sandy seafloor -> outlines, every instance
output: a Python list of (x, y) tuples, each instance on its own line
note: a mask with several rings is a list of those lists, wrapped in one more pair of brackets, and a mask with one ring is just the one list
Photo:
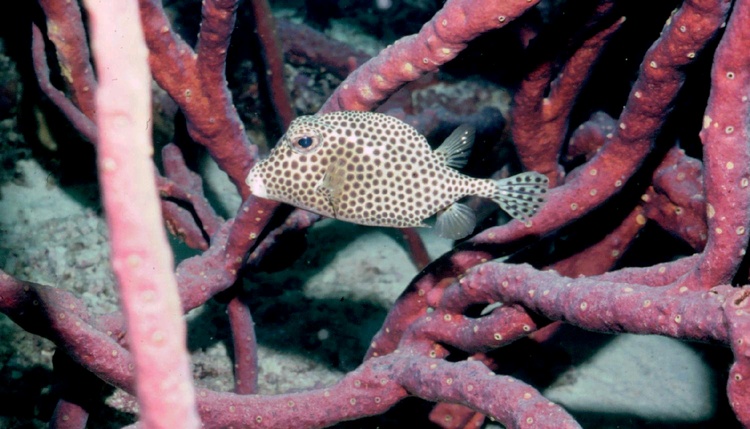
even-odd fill
[[(396, 231), (357, 226), (326, 219), (309, 230), (307, 251), (282, 272), (251, 274), (246, 281), (259, 341), (261, 393), (271, 394), (329, 385), (357, 366), (389, 308), (416, 273)], [(563, 404), (587, 428), (735, 428), (737, 423), (716, 423), (728, 413), (723, 393), (729, 353), (661, 337), (626, 335), (612, 336), (589, 333), (570, 328), (544, 346), (518, 342), (501, 354), (507, 372), (534, 383), (552, 400)], [(107, 235), (98, 200), (98, 189), (93, 182), (60, 187), (57, 171), (25, 149), (13, 117), (0, 122), (0, 148), (4, 149), (0, 189), (0, 268), (19, 278), (67, 289), (85, 301), (91, 314), (104, 314), (118, 308), (113, 276), (108, 264)], [(55, 346), (50, 342), (25, 332), (0, 314), (0, 428), (44, 428), (54, 406), (52, 363)], [(232, 389), (229, 331), (223, 304), (214, 301), (188, 314), (188, 338), (196, 384), (219, 390)], [(203, 170), (211, 195), (218, 196), (224, 214), (231, 215), (240, 201), (222, 173), (207, 161)], [(134, 420), (130, 414), (103, 406), (91, 416), (89, 428), (118, 428)], [(405, 412), (388, 418), (340, 425), (349, 428), (414, 428)], [(451, 244), (425, 229), (421, 232), (433, 258), (448, 250)], [(106, 402), (120, 409), (129, 401), (119, 392), (106, 392)], [(176, 263), (194, 253), (174, 240)], [(23, 156), (8, 155), (8, 150), (18, 150)], [(500, 426), (486, 422), (487, 428)]]

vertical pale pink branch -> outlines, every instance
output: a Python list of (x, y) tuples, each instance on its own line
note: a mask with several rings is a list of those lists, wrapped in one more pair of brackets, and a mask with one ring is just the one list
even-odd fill
[(342, 110), (372, 110), (405, 84), (415, 80), (427, 73), (437, 71), (439, 67), (456, 57), (466, 46), (469, 42), (481, 34), (504, 26), (538, 3), (538, 0), (509, 0), (499, 1), (449, 0), (437, 14), (416, 34), (400, 39), (353, 72), (335, 91), (322, 107), (320, 113)]
[(150, 138), (150, 76), (147, 61), (147, 54), (136, 0), (105, 1), (89, 0), (85, 3), (90, 16), (92, 43), (100, 85), (96, 95), (97, 121), (99, 129), (98, 165), (112, 252), (112, 264), (117, 278), (128, 327), (129, 344), (135, 361), (136, 387), (142, 428), (199, 428), (200, 424), (197, 413), (185, 340), (186, 328), (183, 320), (171, 254), (163, 227), (151, 158), (153, 151)]

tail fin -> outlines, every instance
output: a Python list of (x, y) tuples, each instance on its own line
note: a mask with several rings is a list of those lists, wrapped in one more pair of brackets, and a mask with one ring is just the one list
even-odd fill
[(506, 212), (513, 218), (526, 222), (529, 218), (535, 214), (544, 202), (549, 183), (548, 178), (544, 175), (534, 171), (521, 173), (504, 179), (497, 180), (494, 182), (497, 188), (495, 194), (489, 197), (495, 202)]

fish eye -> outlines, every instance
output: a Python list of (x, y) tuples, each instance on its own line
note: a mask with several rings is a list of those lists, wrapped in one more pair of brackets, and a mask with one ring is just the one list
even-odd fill
[(313, 138), (308, 136), (300, 137), (297, 141), (297, 145), (302, 148), (306, 149), (313, 145)]
[(305, 130), (299, 130), (286, 137), (288, 144), (295, 152), (302, 153), (309, 153), (315, 151), (320, 145), (322, 138), (315, 130), (310, 130), (309, 128)]

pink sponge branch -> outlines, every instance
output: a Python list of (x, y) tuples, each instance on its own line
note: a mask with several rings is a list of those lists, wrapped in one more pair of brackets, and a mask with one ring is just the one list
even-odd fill
[[(704, 119), (701, 137), (704, 142), (704, 158), (709, 238), (698, 269), (693, 272), (693, 276), (704, 281), (730, 279), (744, 256), (748, 241), (750, 214), (750, 196), (748, 184), (750, 177), (750, 152), (748, 148), (750, 120), (750, 103), (748, 90), (750, 80), (750, 0), (740, 0), (735, 3), (734, 9), (725, 34), (717, 49), (712, 70), (712, 87)], [(750, 313), (748, 309), (748, 290), (744, 288), (736, 292), (728, 304), (730, 342), (736, 361), (730, 370), (728, 386), (729, 400), (740, 422), (746, 427), (750, 426), (750, 387), (747, 382), (750, 378)]]
[(44, 39), (41, 31), (37, 25), (32, 24), (32, 57), (34, 69), (40, 88), (71, 122), (72, 125), (87, 139), (92, 143), (96, 141), (97, 130), (92, 118), (85, 115), (71, 100), (67, 98), (65, 93), (54, 86), (50, 79), (50, 69), (47, 63), (48, 60), (46, 55)]
[(270, 5), (267, 0), (252, 0), (248, 2), (253, 14), (255, 22), (255, 32), (258, 38), (259, 45), (266, 71), (263, 76), (265, 80), (271, 103), (276, 113), (277, 119), (282, 128), (286, 129), (294, 118), (295, 114), (291, 100), (286, 88), (284, 78), (284, 63), (279, 41), (276, 34), (276, 28)]
[(635, 172), (652, 146), (656, 135), (663, 124), (685, 78), (684, 67), (690, 63), (712, 38), (726, 18), (729, 7), (729, 2), (717, 0), (692, 0), (684, 3), (676, 14), (670, 19), (660, 37), (648, 51), (640, 68), (640, 73), (618, 122), (616, 130), (601, 149), (592, 159), (569, 175), (566, 184), (551, 191), (547, 202), (532, 219), (532, 225), (528, 228), (521, 222), (511, 222), (502, 226), (488, 229), (474, 237), (471, 242), (478, 243), (510, 241), (532, 234), (545, 234), (579, 218), (619, 192), (622, 186)]
[(149, 53), (149, 60), (154, 79), (176, 102), (185, 114), (189, 133), (192, 138), (206, 147), (212, 157), (227, 174), (242, 196), (247, 197), (250, 191), (243, 181), (257, 157), (257, 148), (249, 143), (242, 123), (233, 104), (224, 76), (224, 64), (229, 43), (229, 36), (233, 27), (237, 0), (208, 0), (204, 3), (203, 12), (205, 19), (201, 32), (198, 54), (182, 39), (170, 30), (170, 25), (160, 1), (154, 0), (138, 0)]
[(750, 12), (746, 1), (738, 1), (729, 26), (716, 50), (711, 76), (711, 90), (700, 136), (704, 146), (703, 156), (708, 239), (698, 267), (686, 278), (685, 283), (710, 285), (730, 282), (745, 254), (750, 226), (750, 152), (748, 148), (748, 122), (750, 118), (750, 105), (747, 89), (750, 85), (750, 30), (747, 25)]
[[(191, 205), (200, 223), (202, 228), (208, 236), (214, 235), (219, 229), (222, 219), (216, 214), (203, 192), (203, 181), (201, 177), (189, 169), (186, 164), (181, 152), (177, 146), (173, 144), (168, 144), (162, 150), (162, 157), (165, 174), (169, 180), (163, 180), (164, 184), (169, 184), (172, 180), (176, 186), (169, 186), (173, 193), (167, 195), (182, 200)], [(160, 191), (165, 197), (165, 189), (160, 187)]]
[(405, 84), (415, 80), (427, 73), (437, 71), (439, 67), (457, 56), (470, 41), (482, 33), (502, 27), (516, 18), (535, 5), (539, 0), (515, 0), (501, 1), (449, 0), (437, 14), (423, 26), (419, 33), (399, 40), (353, 72), (335, 91), (319, 111), (323, 113), (340, 110), (372, 110)]
[(681, 238), (697, 250), (703, 250), (708, 236), (706, 222), (706, 207), (703, 182), (703, 166), (701, 162), (686, 155), (681, 149), (673, 148), (667, 154), (659, 168), (655, 172), (653, 178), (653, 186), (649, 188), (643, 196), (646, 217), (657, 222), (664, 229)]
[[(530, 417), (539, 428), (576, 427), (571, 417), (560, 407), (549, 403), (533, 388), (517, 380), (492, 374), (490, 370), (477, 362), (450, 363), (416, 355), (410, 349), (400, 353), (367, 361), (331, 387), (284, 395), (242, 395), (198, 389), (196, 397), (199, 411), (205, 429), (255, 425), (266, 428), (286, 429), (291, 427), (310, 428), (323, 428), (338, 422), (382, 413), (410, 394), (427, 399), (465, 405), (476, 411), (480, 411), (513, 428), (527, 427)], [(19, 281), (0, 271), (0, 309), (26, 330), (48, 338), (65, 348), (71, 358), (105, 381), (130, 393), (140, 388), (140, 381), (136, 381), (134, 390), (133, 367), (134, 355), (96, 327), (83, 304), (70, 293), (57, 288)], [(163, 355), (161, 359), (168, 360), (171, 355)]]
[(235, 384), (234, 391), (239, 394), (250, 394), (257, 393), (258, 387), (258, 349), (255, 331), (255, 325), (247, 303), (243, 300), (241, 296), (237, 296), (230, 301), (227, 307), (227, 311), (232, 332), (233, 339)]
[(58, 60), (66, 86), (70, 89), (72, 101), (85, 116), (93, 120), (95, 115), (94, 94), (97, 86), (90, 60), (90, 55), (80, 9), (78, 2), (70, 1), (42, 0), (38, 2), (43, 9), (47, 20), (47, 33), (56, 48)]
[[(605, 332), (626, 332), (642, 334), (656, 334), (686, 339), (727, 343), (729, 336), (727, 320), (723, 305), (734, 292), (731, 286), (717, 286), (709, 291), (692, 291), (687, 288), (657, 287), (626, 283), (605, 282), (594, 277), (573, 279), (563, 277), (551, 271), (541, 272), (527, 265), (512, 265), (494, 262), (484, 264), (469, 271), (465, 277), (446, 290), (440, 304), (445, 309), (458, 312), (464, 311), (469, 305), (501, 301), (507, 305), (520, 304), (532, 311), (552, 320), (562, 320), (586, 329)], [(485, 340), (491, 342), (493, 337)]]
[(551, 268), (563, 275), (576, 276), (584, 275), (585, 276), (598, 275), (610, 270), (620, 259), (646, 223), (646, 219), (643, 215), (643, 207), (638, 205), (625, 217), (621, 223), (601, 240), (587, 248), (575, 254), (556, 262)]
[(129, 343), (135, 360), (136, 388), (140, 410), (140, 427), (152, 429), (163, 428), (198, 428), (200, 424), (197, 414), (185, 338), (186, 334), (172, 261), (173, 257), (163, 227), (151, 158), (153, 151), (150, 136), (150, 75), (147, 62), (147, 53), (136, 0), (124, 0), (114, 3), (97, 0), (86, 1), (91, 23), (92, 43), (97, 72), (101, 82), (95, 97), (99, 132), (97, 160), (112, 251), (111, 259), (127, 321)]
[[(552, 187), (558, 185), (563, 180), (564, 170), (558, 162), (566, 136), (571, 110), (596, 61), (610, 37), (618, 30), (625, 19), (621, 18), (614, 23), (583, 43), (581, 47), (570, 57), (555, 80), (550, 82), (555, 64), (547, 61), (530, 73), (527, 79), (522, 82), (521, 87), (514, 97), (514, 105), (511, 112), (513, 124), (512, 131), (519, 158), (526, 169), (534, 170), (549, 176)], [(543, 96), (549, 89), (549, 97)]]
[(296, 23), (284, 18), (275, 19), (276, 29), (279, 34), (279, 41), (284, 50), (286, 59), (293, 64), (314, 64), (322, 66), (331, 73), (342, 79), (346, 78), (355, 68), (369, 60), (370, 56), (348, 44), (333, 39), (320, 32), (300, 23)]
[(579, 424), (561, 407), (544, 398), (536, 389), (511, 377), (496, 375), (480, 362), (469, 361), (450, 364), (442, 360), (421, 358), (413, 358), (408, 361), (400, 382), (408, 391), (428, 400), (461, 404), (487, 415), (500, 422), (507, 428), (519, 429), (528, 427), (551, 429), (581, 428)]

